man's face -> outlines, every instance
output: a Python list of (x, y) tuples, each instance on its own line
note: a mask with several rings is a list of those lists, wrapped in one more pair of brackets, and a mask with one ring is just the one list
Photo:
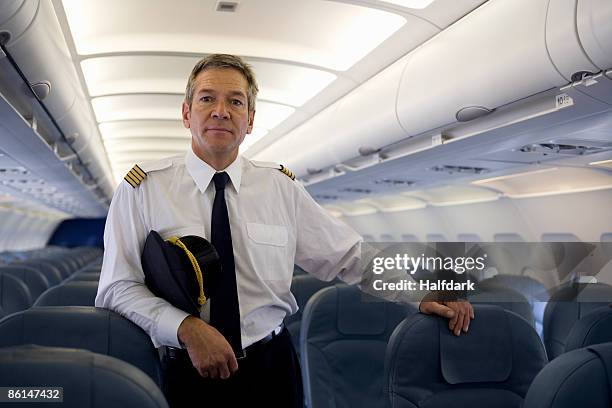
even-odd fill
[(187, 103), (183, 102), (182, 113), (184, 126), (189, 129), (192, 135), (192, 146), (194, 151), (200, 158), (225, 157), (238, 153), (238, 149), (246, 134), (252, 131), (254, 112), (248, 112), (247, 93), (247, 80), (239, 71), (230, 68), (226, 69), (213, 68), (200, 72), (196, 77), (193, 97), (190, 108)]

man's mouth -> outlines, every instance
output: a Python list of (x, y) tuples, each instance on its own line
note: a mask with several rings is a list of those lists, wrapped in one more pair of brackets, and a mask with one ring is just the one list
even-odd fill
[(210, 127), (206, 129), (209, 131), (221, 131), (231, 133), (233, 133), (228, 129), (220, 127)]

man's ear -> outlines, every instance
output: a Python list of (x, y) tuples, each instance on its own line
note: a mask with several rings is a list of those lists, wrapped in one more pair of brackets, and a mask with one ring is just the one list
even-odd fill
[(246, 133), (249, 134), (252, 132), (253, 128), (254, 118), (255, 112), (254, 110), (249, 112), (249, 120), (247, 129)]
[(182, 105), (182, 118), (184, 127), (188, 129), (190, 128), (190, 109), (189, 105), (185, 102), (183, 102)]

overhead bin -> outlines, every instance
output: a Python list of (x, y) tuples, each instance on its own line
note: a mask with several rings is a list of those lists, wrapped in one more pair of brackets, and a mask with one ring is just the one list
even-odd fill
[(79, 157), (88, 169), (95, 181), (109, 199), (112, 194), (111, 171), (107, 159), (97, 153), (104, 150), (92, 113), (86, 107), (88, 103), (80, 87), (80, 83), (51, 1), (29, 0), (6, 0), (0, 7), (0, 32), (6, 48), (30, 84), (45, 82), (50, 83), (50, 91), (42, 102), (58, 125), (67, 140), (78, 153)]
[(579, 0), (577, 7), (577, 24), (580, 41), (582, 45), (592, 61), (602, 70), (612, 68), (612, 2), (608, 0)]
[[(559, 88), (571, 82), (573, 77), (597, 73), (608, 63), (603, 55), (612, 45), (612, 33), (609, 25), (612, 2), (605, 0), (493, 0), (486, 3), (380, 73), (255, 157), (261, 160), (282, 160), (299, 176), (305, 176), (380, 149), (403, 139), (457, 124), (457, 113), (466, 108), (480, 107), (492, 110), (550, 89)], [(583, 44), (591, 40), (597, 44), (584, 49)], [(612, 58), (611, 51), (605, 57)]]

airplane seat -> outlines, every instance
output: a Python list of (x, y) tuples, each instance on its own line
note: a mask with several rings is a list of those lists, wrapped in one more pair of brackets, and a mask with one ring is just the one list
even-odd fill
[(100, 273), (101, 271), (101, 265), (91, 265), (93, 266), (88, 265), (86, 266), (74, 273), (86, 273), (95, 272)]
[(305, 275), (294, 276), (292, 280), (291, 291), (296, 300), (298, 307), (298, 311), (294, 314), (285, 318), (284, 322), (290, 334), (294, 346), (299, 356), (300, 354), (299, 348), (300, 328), (303, 312), (304, 309), (309, 299), (317, 292), (322, 289), (335, 284), (336, 281), (329, 282), (320, 280), (312, 275), (303, 274)]
[(45, 291), (34, 303), (34, 307), (45, 306), (94, 306), (98, 285), (98, 281), (69, 281), (57, 286), (52, 287)]
[[(128, 407), (153, 408), (169, 408), (160, 388), (145, 374), (137, 368), (119, 359), (85, 350), (26, 345), (0, 349), (0, 384), (9, 384), (13, 387), (63, 387), (63, 402), (51, 405), (66, 408)], [(38, 406), (39, 403), (25, 404), (21, 401), (13, 406)]]
[(3, 313), (0, 317), (29, 308), (33, 304), (33, 299), (30, 291), (25, 283), (21, 280), (13, 275), (0, 272), (0, 307)]
[(476, 318), (470, 324), (469, 331), (457, 337), (448, 328), (448, 319), (432, 315), (416, 314), (405, 319), (393, 332), (387, 348), (385, 362), (385, 386), (393, 408), (445, 408), (453, 406), (472, 407), (519, 408), (533, 379), (547, 362), (544, 348), (534, 329), (521, 317), (498, 306), (486, 305), (474, 305)]
[(561, 355), (552, 361), (537, 375), (528, 391), (523, 408), (572, 408), (576, 407), (605, 408), (612, 406), (612, 342), (589, 346), (585, 348), (577, 349)]
[(303, 275), (307, 275), (308, 273), (300, 267), (298, 265), (294, 265), (293, 277), (294, 276)]
[(109, 310), (91, 307), (70, 306), (68, 307), (37, 307), (15, 313), (0, 320), (0, 347), (7, 347), (28, 344), (34, 344), (44, 346), (86, 349), (96, 353), (107, 355), (129, 363), (137, 367), (149, 376), (161, 388), (162, 382), (159, 356), (148, 335), (139, 327), (127, 319), (116, 313)]
[(550, 360), (564, 353), (567, 337), (572, 327), (578, 320), (597, 309), (606, 306), (612, 302), (612, 286), (601, 283), (578, 283), (574, 282), (560, 286), (551, 290), (551, 296), (544, 312), (544, 324), (543, 337), (545, 346)]
[(65, 280), (65, 282), (88, 281), (92, 281), (99, 282), (100, 277), (102, 272), (98, 272), (84, 271), (82, 272), (77, 272)]
[(480, 304), (485, 305), (494, 305), (513, 312), (525, 319), (531, 326), (535, 328), (535, 320), (532, 308), (526, 297), (516, 290), (510, 288), (494, 285), (485, 282), (484, 286), (481, 282), (476, 284), (476, 290), (469, 292), (467, 297), (470, 302), (474, 305)]
[(11, 266), (0, 266), (0, 273), (4, 273), (12, 275), (23, 281), (30, 291), (31, 296), (33, 300), (39, 297), (44, 291), (48, 289), (51, 285), (44, 273), (31, 267), (17, 265)]
[(544, 284), (533, 278), (527, 276), (504, 274), (497, 275), (482, 281), (478, 284), (479, 288), (486, 288), (499, 286), (512, 289), (522, 294), (527, 300), (531, 306), (535, 322), (536, 330), (541, 338), (543, 334), (543, 328), (544, 310), (547, 302), (550, 296)]
[(49, 281), (52, 286), (55, 285), (60, 284), (64, 278), (61, 272), (57, 267), (52, 265), (48, 263), (42, 262), (36, 259), (29, 259), (29, 260), (22, 262), (11, 264), (11, 266), (23, 266), (32, 268), (41, 271), (46, 277)]
[(49, 257), (39, 258), (36, 260), (40, 263), (44, 263), (49, 264), (53, 266), (59, 270), (61, 275), (62, 279), (64, 279), (72, 274), (74, 266), (69, 263), (70, 261), (57, 256), (47, 256)]
[(567, 337), (565, 347), (565, 352), (580, 348), (586, 347), (591, 345), (612, 342), (612, 304), (607, 307), (602, 307), (584, 316), (575, 323), (572, 328)]
[(306, 405), (311, 408), (360, 406), (372, 408), (389, 406), (387, 397), (384, 395), (383, 382), (384, 355), (388, 339), (396, 325), (409, 314), (417, 311), (409, 306), (383, 301), (365, 295), (355, 286), (337, 285), (320, 290), (310, 299), (303, 313), (300, 339), (302, 372)]

